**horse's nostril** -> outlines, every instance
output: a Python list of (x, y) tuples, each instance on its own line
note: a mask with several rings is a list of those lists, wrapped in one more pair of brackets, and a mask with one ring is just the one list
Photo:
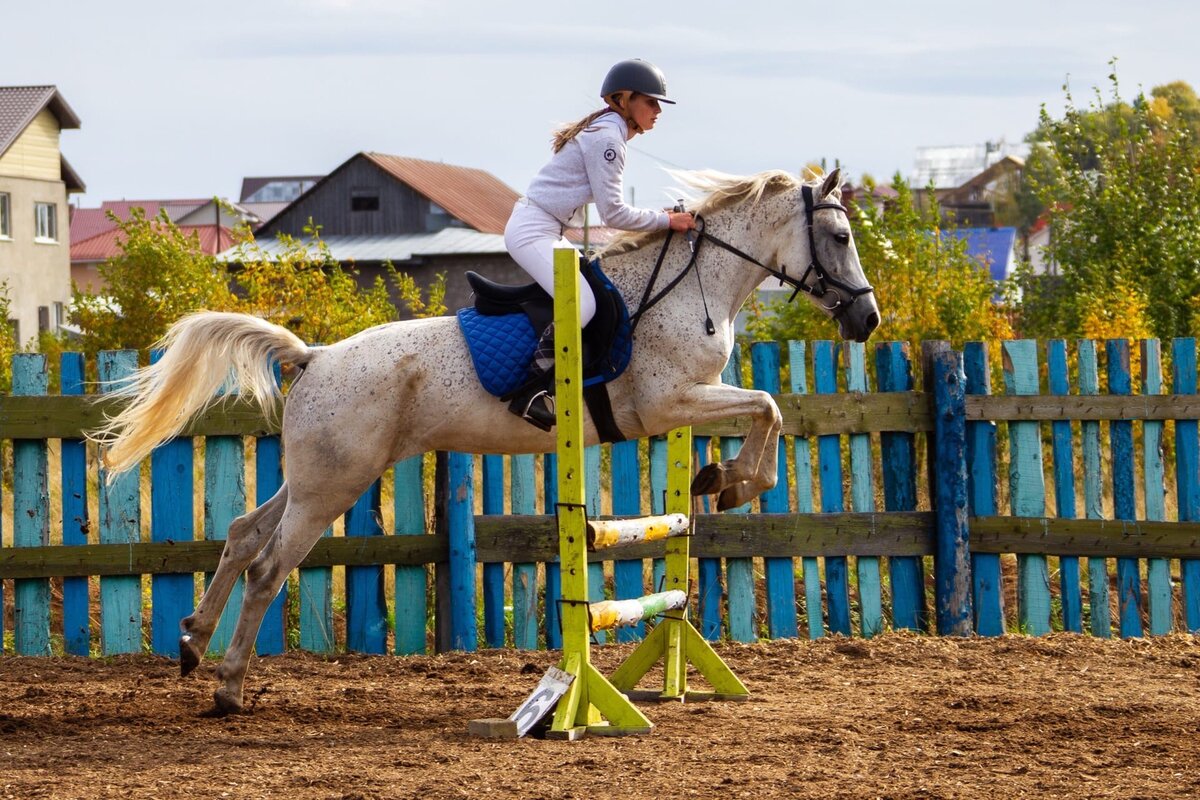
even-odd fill
[(872, 312), (866, 319), (866, 324), (868, 331), (872, 331), (876, 329), (880, 323), (880, 319), (877, 313)]

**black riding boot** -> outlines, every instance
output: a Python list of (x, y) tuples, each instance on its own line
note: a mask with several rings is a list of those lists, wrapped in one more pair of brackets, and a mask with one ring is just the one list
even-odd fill
[(543, 332), (536, 347), (531, 364), (529, 379), (513, 398), (509, 406), (509, 410), (544, 431), (549, 431), (556, 423), (553, 396), (553, 378), (551, 374), (554, 364), (554, 326), (552, 322)]

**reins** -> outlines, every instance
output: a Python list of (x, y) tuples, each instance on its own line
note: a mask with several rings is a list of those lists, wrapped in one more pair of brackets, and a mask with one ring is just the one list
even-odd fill
[[(668, 231), (637, 310), (631, 314), (631, 332), (635, 329), (643, 314), (659, 302), (695, 267), (705, 309), (707, 334), (714, 335), (715, 328), (707, 309), (701, 274), (697, 262), (700, 245), (706, 240), (738, 257), (759, 267), (785, 284), (794, 287), (789, 303), (802, 291), (822, 301), (831, 294), (835, 296), (834, 305), (825, 307), (836, 321), (863, 295), (873, 292), (873, 286), (852, 287), (829, 273), (821, 263), (816, 250), (813, 221), (814, 211), (831, 208), (847, 215), (847, 209), (838, 202), (814, 202), (812, 186), (801, 186), (805, 206), (806, 226), (809, 243), (810, 263), (799, 279), (788, 274), (785, 265), (778, 269), (770, 267), (731, 244), (706, 231), (704, 218), (697, 213), (695, 231), (688, 234), (691, 254), (683, 269), (662, 289), (651, 297), (675, 231)], [(815, 277), (808, 283), (810, 275)]]

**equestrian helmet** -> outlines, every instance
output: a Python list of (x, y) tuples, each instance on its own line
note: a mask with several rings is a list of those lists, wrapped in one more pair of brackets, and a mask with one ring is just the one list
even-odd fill
[(639, 59), (630, 59), (619, 62), (609, 70), (601, 88), (601, 97), (606, 99), (619, 92), (629, 91), (645, 95), (663, 102), (672, 104), (676, 101), (668, 99), (665, 78), (661, 70), (649, 62)]

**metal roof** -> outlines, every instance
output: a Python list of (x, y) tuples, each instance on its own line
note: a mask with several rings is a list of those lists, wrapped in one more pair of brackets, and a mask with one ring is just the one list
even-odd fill
[(1002, 281), (1009, 277), (1015, 267), (1015, 246), (1018, 232), (1015, 227), (980, 228), (974, 227), (945, 230), (943, 234), (967, 241), (967, 254), (982, 267), (988, 269), (993, 279), (997, 281)]
[(0, 87), (0, 154), (5, 153), (42, 109), (47, 108), (55, 115), (61, 129), (80, 128), (80, 120), (59, 93), (55, 86), (22, 86), (20, 87)]
[[(334, 260), (341, 262), (405, 262), (421, 256), (476, 254), (506, 254), (503, 235), (484, 233), (465, 228), (447, 228), (437, 232), (386, 236), (373, 235), (327, 236), (321, 238)], [(278, 257), (287, 250), (277, 239), (259, 240), (256, 244), (268, 258)], [(218, 255), (221, 260), (235, 262), (240, 260), (242, 254), (239, 248), (232, 248)], [(298, 239), (315, 254), (314, 239)]]

